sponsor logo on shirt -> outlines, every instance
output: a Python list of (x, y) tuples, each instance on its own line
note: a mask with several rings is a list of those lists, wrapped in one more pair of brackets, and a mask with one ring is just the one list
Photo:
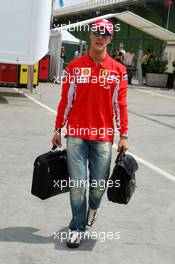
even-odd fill
[(110, 71), (106, 69), (100, 69), (100, 76), (103, 77), (107, 77), (108, 76)]
[(81, 84), (90, 83), (94, 84), (98, 84), (104, 88), (105, 89), (110, 89), (112, 83), (118, 83), (120, 79), (117, 71), (115, 71), (107, 69), (100, 69), (98, 77), (97, 75), (92, 75), (92, 69), (89, 67), (84, 68), (76, 67), (74, 68), (73, 69), (73, 74), (74, 82)]
[(73, 70), (73, 74), (76, 76), (80, 76), (81, 74), (81, 69), (79, 68), (74, 68)]
[(74, 76), (89, 77), (91, 76), (91, 68), (77, 68), (79, 67), (73, 69)]
[(89, 79), (85, 76), (77, 76), (76, 80), (78, 84), (79, 83), (88, 83), (89, 81)]
[(86, 76), (87, 77), (91, 76), (91, 68), (82, 68), (82, 76)]
[(68, 76), (68, 74), (69, 74), (67, 70), (63, 70), (63, 76)]
[(115, 71), (104, 69), (100, 69), (100, 73), (99, 76), (102, 77), (103, 77), (110, 81), (117, 81), (119, 78), (119, 76), (117, 72)]
[(115, 75), (111, 75), (107, 77), (107, 80), (116, 81), (118, 80), (118, 77)]
[(123, 80), (126, 81), (128, 80), (128, 76), (127, 73), (123, 75)]

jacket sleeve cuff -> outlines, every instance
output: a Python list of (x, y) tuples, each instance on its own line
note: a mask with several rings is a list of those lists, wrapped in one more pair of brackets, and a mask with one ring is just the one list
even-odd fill
[(120, 136), (121, 139), (128, 139), (128, 134), (121, 133)]

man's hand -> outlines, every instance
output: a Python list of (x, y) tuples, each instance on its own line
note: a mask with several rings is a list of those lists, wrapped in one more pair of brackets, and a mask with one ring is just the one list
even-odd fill
[(126, 138), (120, 138), (118, 145), (118, 151), (117, 149), (118, 152), (122, 151), (124, 154), (128, 149), (128, 143)]
[(62, 146), (61, 141), (61, 133), (57, 131), (55, 131), (53, 136), (52, 141), (53, 146), (60, 147)]

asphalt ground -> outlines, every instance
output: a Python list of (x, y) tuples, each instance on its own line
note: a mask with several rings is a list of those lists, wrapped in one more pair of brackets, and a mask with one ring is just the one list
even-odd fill
[[(61, 89), (59, 85), (41, 83), (35, 93), (31, 94), (23, 88), (24, 95), (12, 88), (0, 88), (0, 226), (0, 264), (26, 264), (77, 263), (104, 263), (111, 264), (115, 263), (124, 264), (175, 264), (175, 258), (175, 122), (175, 91), (161, 90), (157, 88), (145, 89), (132, 86), (129, 90), (128, 100), (129, 114), (129, 150), (138, 159), (139, 169), (136, 175), (137, 179), (137, 189), (128, 205), (119, 205), (108, 201), (105, 193), (98, 220), (90, 233), (96, 232), (97, 237), (92, 236), (83, 241), (78, 249), (71, 250), (66, 247), (65, 240), (61, 241), (58, 235), (66, 231), (71, 215), (68, 192), (42, 201), (30, 194), (32, 180), (33, 162), (37, 156), (50, 150), (55, 117), (55, 111), (60, 97)], [(112, 170), (117, 153), (115, 144), (113, 149)], [(111, 239), (110, 231), (115, 236)]]

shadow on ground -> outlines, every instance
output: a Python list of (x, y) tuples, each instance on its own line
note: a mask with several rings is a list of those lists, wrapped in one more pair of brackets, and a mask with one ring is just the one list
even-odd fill
[(76, 249), (71, 249), (67, 248), (65, 241), (65, 234), (64, 238), (61, 242), (61, 237), (60, 239), (59, 234), (63, 233), (68, 232), (68, 228), (67, 227), (60, 230), (48, 237), (40, 236), (42, 235), (34, 234), (39, 231), (41, 231), (39, 229), (30, 227), (6, 227), (8, 228), (0, 229), (0, 242), (15, 242), (33, 244), (52, 244), (54, 245), (56, 250), (63, 250), (70, 251), (68, 250), (81, 251), (92, 251), (95, 245), (97, 240), (95, 239), (91, 239), (91, 238), (83, 240), (80, 247)]

